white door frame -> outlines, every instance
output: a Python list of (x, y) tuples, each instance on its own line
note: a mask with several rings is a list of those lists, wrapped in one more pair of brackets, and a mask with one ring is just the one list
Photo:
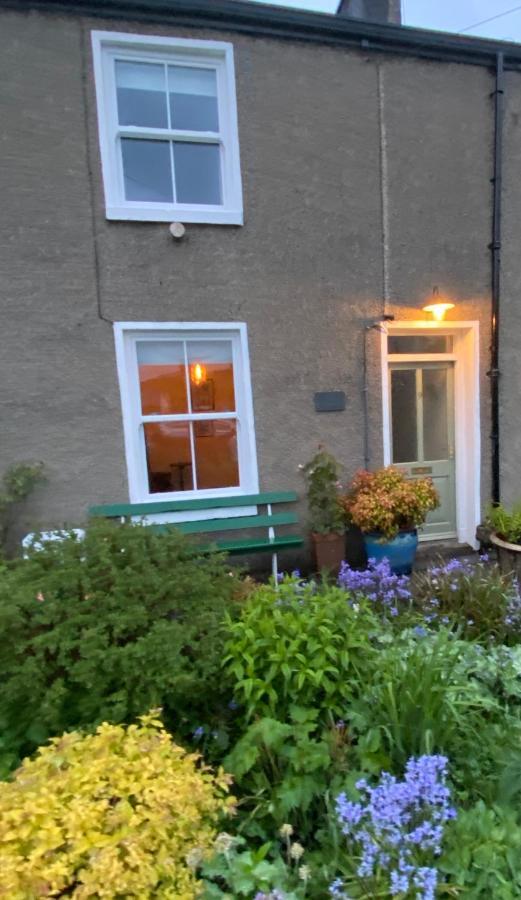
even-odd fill
[[(480, 401), (479, 378), (479, 325), (478, 321), (456, 322), (411, 321), (403, 320), (386, 324), (381, 336), (383, 442), (384, 464), (388, 466), (391, 462), (390, 410), (389, 399), (389, 363), (393, 361), (407, 362), (434, 361), (454, 361), (454, 382), (456, 516), (458, 541), (477, 547), (475, 532), (481, 516), (480, 479)], [(453, 335), (453, 349), (451, 353), (397, 355), (387, 354), (387, 335), (405, 335), (432, 334)]]

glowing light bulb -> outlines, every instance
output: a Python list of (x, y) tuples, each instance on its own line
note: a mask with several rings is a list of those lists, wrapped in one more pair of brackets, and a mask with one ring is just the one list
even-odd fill
[(434, 303), (423, 307), (423, 311), (431, 313), (436, 321), (441, 322), (444, 318), (447, 311), (454, 308), (454, 304), (447, 302), (443, 302), (439, 303)]
[(205, 382), (207, 375), (205, 366), (199, 363), (196, 363), (191, 366), (191, 379), (193, 383), (197, 386), (199, 386)]

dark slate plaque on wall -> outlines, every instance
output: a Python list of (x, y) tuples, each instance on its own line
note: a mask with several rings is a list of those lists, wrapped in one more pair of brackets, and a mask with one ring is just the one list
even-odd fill
[(333, 412), (345, 410), (346, 404), (346, 396), (344, 391), (327, 391), (323, 392), (317, 392), (314, 396), (314, 404), (316, 412)]

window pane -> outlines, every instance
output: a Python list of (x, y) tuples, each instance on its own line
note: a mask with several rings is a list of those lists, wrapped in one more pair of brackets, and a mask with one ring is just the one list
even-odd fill
[(126, 200), (134, 201), (173, 202), (170, 151), (169, 143), (165, 141), (146, 140), (122, 138), (121, 142)]
[(161, 341), (138, 341), (136, 345), (142, 408), (143, 415), (162, 414), (179, 414), (188, 412), (186, 389), (184, 350), (182, 341)]
[(218, 205), (222, 203), (221, 184), (220, 149), (219, 145), (188, 142), (174, 142), (174, 161), (177, 201), (181, 203), (204, 204), (213, 204)]
[(189, 424), (185, 422), (162, 422), (144, 424), (149, 489), (151, 493), (193, 490), (193, 479), (190, 443)]
[(190, 378), (192, 412), (235, 411), (233, 360), (232, 355), (232, 341), (187, 341), (187, 350)]
[(417, 461), (418, 457), (417, 440), (416, 374), (416, 369), (398, 370), (391, 370), (392, 433), (393, 449), (393, 463)]
[(388, 337), (388, 352), (393, 354), (404, 353), (448, 353), (452, 352), (453, 344), (453, 337), (449, 335), (396, 335)]
[(424, 459), (429, 460), (445, 460), (449, 458), (448, 411), (447, 368), (425, 369), (423, 371), (423, 413)]
[(148, 127), (168, 128), (166, 97), (165, 70), (163, 65), (143, 63), (116, 61), (116, 82), (119, 125), (132, 125)]
[(219, 131), (217, 95), (217, 82), (215, 70), (180, 66), (168, 66), (168, 80), (170, 111), (172, 128), (186, 130)]
[(239, 477), (236, 422), (232, 420), (210, 420), (193, 422), (195, 446), (197, 483), (199, 489), (239, 486)]

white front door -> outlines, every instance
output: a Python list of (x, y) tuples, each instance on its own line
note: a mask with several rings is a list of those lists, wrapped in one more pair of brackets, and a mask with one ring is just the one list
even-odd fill
[(480, 484), (481, 467), (480, 430), (479, 327), (477, 322), (456, 321), (444, 323), (407, 320), (387, 323), (381, 334), (383, 400), (383, 458), (386, 465), (393, 463), (407, 471), (410, 478), (431, 475), (442, 499), (439, 509), (430, 514), (419, 539), (457, 538), (459, 542), (476, 546), (476, 526), (481, 519)]
[(454, 398), (454, 363), (450, 361), (423, 362), (391, 362), (389, 370), (391, 435), (391, 462), (405, 472), (409, 478), (431, 476), (440, 498), (440, 506), (428, 515), (425, 525), (419, 530), (422, 538), (456, 538), (455, 445)]

